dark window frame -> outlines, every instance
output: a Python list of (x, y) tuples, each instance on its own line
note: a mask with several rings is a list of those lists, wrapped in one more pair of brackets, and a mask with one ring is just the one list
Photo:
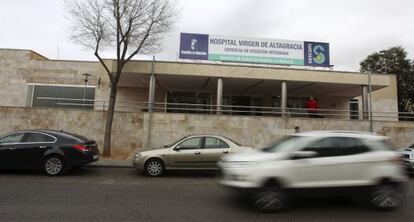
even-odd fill
[[(56, 137), (54, 137), (50, 135), (44, 133), (34, 132), (28, 132), (26, 133), (25, 133), (23, 141), (25, 143), (55, 143), (57, 141)], [(48, 138), (51, 140), (49, 141), (29, 141), (29, 138), (30, 134), (36, 135), (40, 135), (46, 138)]]
[[(216, 137), (206, 136), (208, 137), (204, 137), (204, 141), (202, 147), (202, 149), (226, 149), (230, 148), (230, 145), (228, 143), (221, 139)], [(220, 141), (220, 147), (206, 147), (206, 142), (208, 138), (212, 138), (217, 140)]]
[[(28, 88), (26, 97), (26, 106), (31, 107), (51, 107), (56, 108), (79, 109), (94, 109), (94, 101), (96, 97), (96, 86), (90, 85), (86, 87), (83, 85), (70, 85), (48, 84), (38, 84), (28, 83)], [(57, 98), (55, 99), (47, 99), (41, 100), (40, 97), (44, 97)], [(85, 94), (85, 101), (83, 99)]]
[[(12, 133), (5, 135), (2, 137), (0, 139), (0, 145), (15, 144), (20, 143), (24, 140), (25, 134), (26, 133), (20, 132), (14, 132), (16, 133)], [(2, 143), (1, 140), (2, 140), (7, 137), (15, 135), (18, 135), (16, 134), (20, 134), (22, 135), (20, 139), (20, 141), (16, 142), (10, 142)]]
[[(175, 147), (179, 147), (180, 150), (186, 150), (197, 149), (201, 149), (203, 146), (204, 141), (203, 137), (190, 137), (192, 138), (187, 138), (178, 143)], [(191, 139), (200, 139), (198, 147), (182, 147), (182, 143), (183, 143), (189, 140), (193, 140)]]
[[(362, 139), (359, 138), (347, 137), (331, 136), (333, 137), (327, 137), (321, 138), (316, 141), (314, 141), (311, 145), (306, 147), (301, 150), (306, 151), (314, 151), (318, 153), (318, 155), (311, 158), (341, 157), (344, 156), (356, 155), (367, 152), (372, 151), (372, 149), (364, 143)], [(326, 144), (329, 146), (323, 147), (324, 146), (318, 147), (312, 147), (316, 144), (321, 143), (321, 141), (328, 140), (332, 140), (335, 139), (340, 141), (335, 141), (334, 142), (330, 141), (333, 144)], [(355, 144), (359, 144), (360, 145), (350, 146), (344, 146), (344, 144), (346, 144), (344, 140), (354, 140)], [(329, 145), (333, 145), (330, 148)], [(352, 151), (350, 150), (355, 149)]]

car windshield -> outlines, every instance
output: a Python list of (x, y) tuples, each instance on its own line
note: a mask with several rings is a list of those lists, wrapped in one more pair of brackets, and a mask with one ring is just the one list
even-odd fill
[(294, 151), (302, 147), (303, 147), (303, 145), (307, 143), (313, 139), (313, 137), (291, 135), (293, 136), (286, 136), (279, 139), (269, 144), (262, 149), (262, 151), (267, 152), (283, 152)]

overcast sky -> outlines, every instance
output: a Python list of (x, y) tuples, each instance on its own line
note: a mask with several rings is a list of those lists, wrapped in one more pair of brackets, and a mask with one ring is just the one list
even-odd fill
[[(278, 39), (319, 41), (330, 43), (331, 64), (335, 65), (335, 70), (343, 70), (354, 71), (359, 69), (359, 62), (369, 54), (380, 50), (399, 45), (403, 46), (409, 52), (409, 58), (414, 59), (414, 1), (402, 0), (292, 0), (175, 0), (181, 11), (181, 15), (174, 31), (166, 36), (163, 51), (155, 56), (160, 60), (178, 60), (179, 33), (183, 32)], [(65, 17), (63, 0), (2, 0), (0, 10), (0, 48), (10, 48), (31, 49), (51, 59), (57, 59), (59, 49), (59, 59), (84, 60), (95, 60), (93, 54), (79, 46), (71, 43), (68, 37), (68, 23)], [(106, 57), (115, 57), (107, 52)]]

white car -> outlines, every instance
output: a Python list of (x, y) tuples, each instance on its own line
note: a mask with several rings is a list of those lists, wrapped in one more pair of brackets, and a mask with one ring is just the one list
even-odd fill
[(414, 144), (413, 144), (407, 148), (402, 148), (398, 151), (402, 154), (402, 156), (407, 173), (411, 174), (414, 173)]
[(240, 190), (247, 191), (253, 198), (253, 203), (258, 209), (266, 211), (280, 211), (286, 208), (292, 194), (298, 194), (294, 191), (310, 191), (316, 193), (323, 190), (323, 194), (343, 195), (348, 196), (354, 193), (361, 197), (361, 193), (356, 191), (363, 191), (362, 195), (366, 196), (374, 207), (381, 209), (392, 209), (401, 205), (401, 198), (402, 186), (407, 179), (402, 166), (400, 155), (392, 150), (385, 137), (376, 135), (357, 132), (315, 131), (296, 134), (282, 138), (260, 150), (226, 156), (218, 163), (221, 170), (221, 176), (219, 181), (222, 185)]

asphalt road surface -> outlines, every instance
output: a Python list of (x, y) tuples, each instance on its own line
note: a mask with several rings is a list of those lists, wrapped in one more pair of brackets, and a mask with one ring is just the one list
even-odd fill
[(196, 173), (174, 173), (162, 178), (149, 178), (136, 173), (134, 169), (82, 168), (71, 172), (67, 175), (60, 177), (49, 177), (31, 172), (0, 171), (0, 222), (15, 221), (113, 221), (234, 221), (335, 221), (414, 221), (414, 179), (411, 179), (407, 187), (406, 201), (403, 207), (393, 212), (378, 212), (359, 202), (330, 199), (316, 199), (296, 200), (295, 204), (289, 211), (278, 214), (264, 214), (255, 211), (248, 202), (236, 198), (216, 183), (214, 175), (208, 174), (200, 175)]

